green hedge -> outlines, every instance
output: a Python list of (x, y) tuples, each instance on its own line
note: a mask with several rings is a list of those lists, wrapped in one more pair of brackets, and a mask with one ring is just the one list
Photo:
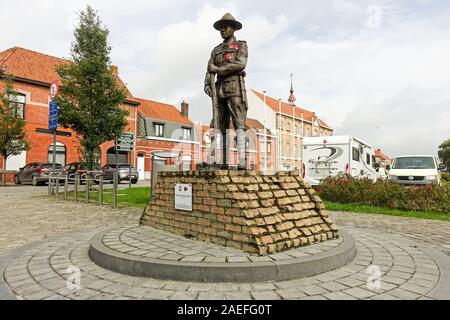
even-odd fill
[(335, 177), (329, 177), (325, 179), (318, 189), (319, 195), (325, 200), (339, 203), (348, 204), (369, 205), (393, 209), (412, 211), (433, 211), (437, 212), (450, 213), (450, 186), (442, 187), (410, 187), (406, 188), (392, 182), (379, 180), (375, 183), (367, 179), (355, 179), (345, 175)]

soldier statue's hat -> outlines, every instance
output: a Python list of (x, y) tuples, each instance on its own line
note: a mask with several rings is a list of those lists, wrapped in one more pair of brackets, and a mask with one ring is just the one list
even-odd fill
[(214, 25), (213, 25), (215, 29), (220, 31), (221, 27), (225, 25), (229, 25), (233, 27), (235, 30), (239, 30), (242, 28), (242, 24), (235, 19), (230, 13), (226, 13), (222, 18), (222, 19), (214, 23)]

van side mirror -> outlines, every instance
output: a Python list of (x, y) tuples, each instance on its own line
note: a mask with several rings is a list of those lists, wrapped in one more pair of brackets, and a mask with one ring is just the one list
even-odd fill
[(391, 166), (390, 165), (386, 165), (386, 170), (391, 170)]
[(19, 167), (19, 171), (23, 171), (24, 168), (22, 166), (20, 169)]

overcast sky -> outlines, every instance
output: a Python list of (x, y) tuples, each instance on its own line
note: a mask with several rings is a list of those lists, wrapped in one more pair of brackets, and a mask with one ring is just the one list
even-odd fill
[(0, 50), (18, 46), (61, 57), (68, 57), (79, 10), (89, 4), (98, 11), (103, 22), (109, 29), (113, 63), (119, 66), (120, 75), (134, 95), (177, 105), (184, 99), (191, 104), (190, 113), (192, 120), (208, 123), (211, 117), (210, 102), (203, 92), (203, 80), (211, 49), (221, 41), (220, 35), (211, 25), (228, 11), (244, 24), (243, 29), (236, 33), (237, 37), (248, 42), (249, 56), (247, 86), (260, 91), (266, 90), (270, 96), (286, 100), (289, 96), (290, 74), (294, 72), (294, 83), (297, 105), (314, 111), (334, 128), (336, 134), (350, 134), (358, 136), (391, 156), (402, 154), (436, 154), (438, 145), (450, 135), (450, 1), (430, 0), (261, 0), (231, 1), (165, 0), (161, 1), (119, 0), (74, 0), (70, 1), (42, 0), (0, 1)]

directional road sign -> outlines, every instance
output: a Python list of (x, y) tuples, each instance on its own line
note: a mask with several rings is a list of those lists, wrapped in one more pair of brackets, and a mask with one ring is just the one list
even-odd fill
[(49, 124), (48, 128), (50, 131), (54, 131), (57, 129), (58, 125), (58, 106), (55, 100), (51, 100), (49, 104)]
[(119, 151), (133, 151), (134, 149), (134, 135), (131, 133), (123, 133), (116, 141), (116, 149)]

